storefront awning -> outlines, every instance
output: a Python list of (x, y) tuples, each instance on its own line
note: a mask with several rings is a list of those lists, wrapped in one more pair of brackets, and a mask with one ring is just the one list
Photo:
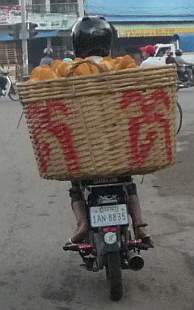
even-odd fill
[(54, 31), (38, 31), (37, 35), (34, 37), (34, 39), (39, 38), (43, 38), (56, 37), (58, 34), (58, 29), (57, 31), (53, 30)]
[(13, 39), (13, 37), (8, 34), (2, 34), (0, 35), (0, 39), (1, 43), (3, 41), (12, 41)]
[(127, 24), (121, 24), (113, 23), (113, 24), (116, 29), (118, 33), (118, 37), (153, 37), (158, 36), (156, 37), (163, 36), (172, 36), (178, 33), (180, 34), (189, 33), (194, 33), (194, 23), (184, 24), (151, 24), (153, 25), (145, 24), (131, 24), (125, 25)]
[[(58, 36), (58, 32), (60, 31), (56, 30), (58, 31), (38, 31), (38, 32), (35, 37), (32, 38), (34, 39), (41, 38), (45, 38), (54, 37)], [(0, 42), (7, 41), (12, 41), (15, 39), (7, 33), (8, 34), (0, 34)]]

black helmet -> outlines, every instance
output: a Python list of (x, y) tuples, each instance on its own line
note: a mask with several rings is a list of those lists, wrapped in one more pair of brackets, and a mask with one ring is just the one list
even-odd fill
[(183, 54), (182, 50), (181, 49), (177, 49), (175, 52), (175, 55), (178, 56), (182, 56)]
[(76, 57), (99, 56), (106, 57), (110, 53), (111, 45), (113, 37), (113, 28), (103, 17), (91, 16), (87, 16), (78, 20), (78, 21), (73, 28), (72, 32), (73, 40), (73, 46)]

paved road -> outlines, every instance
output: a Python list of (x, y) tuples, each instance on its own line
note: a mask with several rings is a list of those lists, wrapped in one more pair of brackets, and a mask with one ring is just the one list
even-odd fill
[(180, 92), (180, 98), (184, 111), (184, 124), (182, 132), (178, 140), (178, 152), (176, 165), (169, 169), (146, 177), (142, 186), (138, 177), (140, 198), (143, 206), (145, 219), (149, 222), (151, 232), (155, 241), (155, 249), (145, 254), (145, 269), (138, 273), (132, 272), (125, 272), (123, 276), (125, 291), (123, 300), (117, 305), (109, 301), (103, 273), (92, 274), (79, 269), (79, 257), (63, 253), (61, 247), (64, 242), (71, 234), (74, 223), (69, 205), (68, 191), (69, 183), (41, 180), (38, 175), (24, 120), (18, 130), (16, 128), (21, 112), (20, 104), (0, 101), (0, 204), (0, 310), (88, 310), (92, 309), (133, 310), (194, 310), (194, 304), (194, 176), (194, 93), (192, 89)]

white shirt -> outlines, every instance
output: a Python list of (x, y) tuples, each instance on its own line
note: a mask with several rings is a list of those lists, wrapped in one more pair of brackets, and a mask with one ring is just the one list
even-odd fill
[(162, 61), (156, 58), (158, 57), (150, 57), (148, 58), (141, 63), (140, 67), (142, 68), (146, 68), (156, 66), (163, 66), (164, 64), (160, 62)]
[(91, 56), (87, 58), (90, 60), (92, 60), (90, 61), (96, 64), (99, 64), (103, 59), (103, 57), (99, 56)]

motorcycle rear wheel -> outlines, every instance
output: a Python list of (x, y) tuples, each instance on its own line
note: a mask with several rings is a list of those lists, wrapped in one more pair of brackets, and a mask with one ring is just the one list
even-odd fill
[(110, 291), (110, 296), (111, 300), (115, 301), (119, 301), (122, 298), (123, 292), (122, 278), (121, 267), (120, 253), (116, 252), (115, 253), (111, 253), (107, 254), (107, 262), (106, 271), (107, 279), (109, 283)]

